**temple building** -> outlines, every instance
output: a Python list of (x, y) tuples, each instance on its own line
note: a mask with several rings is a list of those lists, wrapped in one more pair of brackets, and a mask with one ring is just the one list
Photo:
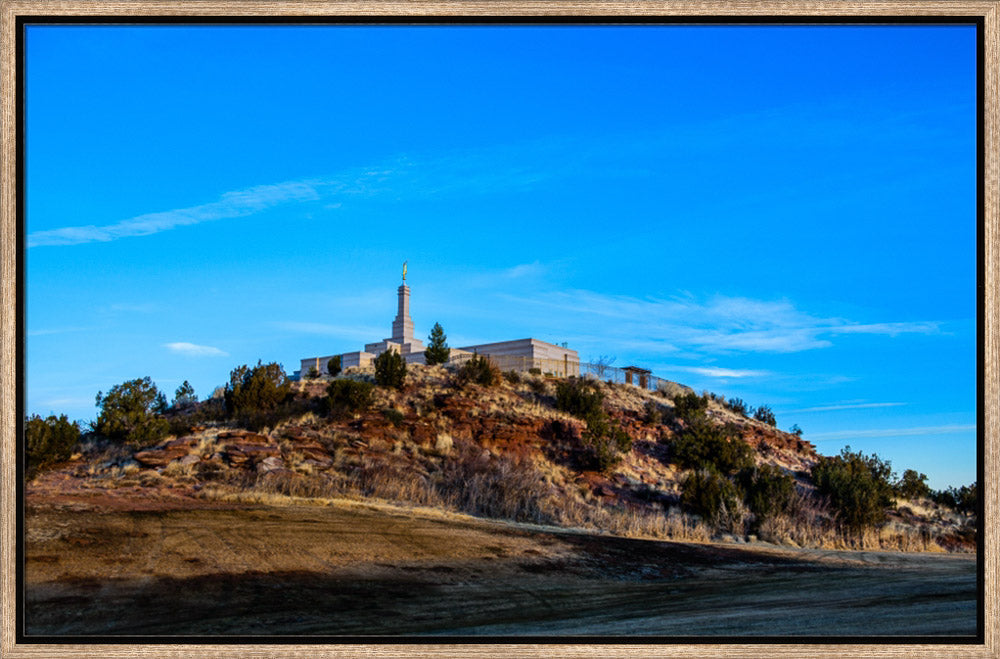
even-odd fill
[[(559, 376), (580, 375), (580, 360), (577, 352), (563, 345), (557, 345), (532, 338), (527, 338), (455, 348), (451, 348), (449, 364), (460, 364), (475, 354), (490, 357), (503, 370), (524, 372), (534, 369)], [(395, 351), (402, 355), (406, 362), (424, 364), (424, 344), (414, 336), (414, 324), (410, 316), (410, 289), (406, 284), (406, 264), (404, 263), (402, 284), (398, 288), (397, 314), (392, 323), (392, 335), (380, 341), (366, 344), (363, 351), (340, 353), (342, 369), (370, 367), (373, 360), (385, 351)], [(326, 375), (328, 361), (338, 355), (333, 354), (324, 356), (301, 359), (300, 369), (295, 375), (305, 377), (314, 369), (320, 375)]]

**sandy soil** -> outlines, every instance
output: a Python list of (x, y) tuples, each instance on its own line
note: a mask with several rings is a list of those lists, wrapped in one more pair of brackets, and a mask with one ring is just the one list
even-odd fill
[(346, 502), (329, 505), (194, 505), (183, 496), (155, 501), (80, 497), (74, 500), (30, 502), (26, 518), (26, 630), (29, 635), (402, 634), (573, 635), (972, 635), (976, 627), (975, 556), (965, 555), (799, 550), (762, 545), (745, 546), (644, 541), (479, 520), (459, 515)]

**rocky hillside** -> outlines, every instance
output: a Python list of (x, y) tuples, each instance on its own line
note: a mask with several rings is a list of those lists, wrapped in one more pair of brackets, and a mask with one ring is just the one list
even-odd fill
[[(443, 367), (410, 366), (402, 389), (373, 387), (370, 400), (351, 409), (332, 409), (327, 396), (328, 379), (293, 383), (294, 413), (254, 432), (211, 417), (221, 401), (209, 401), (172, 414), (173, 436), (158, 444), (137, 450), (96, 438), (88, 439), (72, 459), (28, 483), (28, 500), (83, 497), (172, 497), (192, 504), (227, 498), (265, 501), (270, 497), (373, 498), (411, 505), (440, 507), (482, 516), (569, 527), (581, 527), (623, 535), (737, 542), (757, 541), (825, 547), (873, 546), (909, 550), (973, 550), (975, 531), (964, 517), (928, 501), (900, 502), (879, 528), (847, 534), (827, 502), (816, 496), (810, 473), (819, 458), (814, 447), (799, 437), (732, 411), (710, 397), (701, 397), (697, 420), (678, 411), (675, 401), (686, 390), (651, 392), (627, 385), (594, 382), (579, 389), (598, 400), (599, 411), (587, 417), (566, 412), (567, 381), (538, 375), (508, 374), (491, 387), (472, 383)], [(729, 442), (750, 446), (749, 460), (732, 482), (764, 473), (792, 479), (785, 507), (771, 513), (755, 512), (750, 500), (722, 496), (724, 510), (707, 512), (702, 501), (716, 481), (706, 471), (683, 466), (680, 437), (697, 437), (696, 428), (727, 428)], [(372, 372), (354, 371), (338, 379), (371, 382)]]

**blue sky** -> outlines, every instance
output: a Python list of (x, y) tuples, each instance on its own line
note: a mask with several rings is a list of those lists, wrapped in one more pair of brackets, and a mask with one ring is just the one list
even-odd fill
[(401, 263), (408, 259), (412, 314), (419, 337), (440, 321), (454, 346), (526, 337), (570, 344), (585, 361), (606, 354), (693, 387), (772, 406), (782, 429), (798, 423), (823, 454), (834, 454), (847, 444), (928, 474), (933, 488), (975, 481), (976, 252), (975, 247), (975, 31), (963, 26), (818, 27), (686, 27), (32, 26), (27, 32), (27, 412), (93, 419), (96, 392), (146, 374), (170, 395), (187, 378), (204, 398), (239, 364), (278, 360), (291, 373), (302, 357), (354, 350), (389, 335)]

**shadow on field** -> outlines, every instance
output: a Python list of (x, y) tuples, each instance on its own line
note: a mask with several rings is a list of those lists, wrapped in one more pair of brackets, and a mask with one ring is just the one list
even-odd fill
[(266, 634), (319, 635), (470, 634), (499, 635), (559, 634), (764, 635), (974, 634), (975, 630), (975, 576), (952, 565), (938, 580), (925, 569), (827, 565), (733, 548), (662, 543), (642, 543), (614, 538), (564, 538), (579, 549), (574, 560), (480, 561), (475, 564), (384, 566), (326, 574), (311, 572), (261, 572), (103, 581), (83, 578), (32, 587), (26, 610), (29, 634), (166, 635)]
[(28, 524), (24, 621), (27, 635), (192, 635), (447, 635), (768, 636), (973, 635), (976, 630), (976, 564), (974, 556), (802, 550), (760, 545), (689, 544), (527, 528), (480, 520), (414, 516), (356, 507), (261, 507), (250, 509), (155, 512), (86, 512), (48, 508), (34, 511)]

